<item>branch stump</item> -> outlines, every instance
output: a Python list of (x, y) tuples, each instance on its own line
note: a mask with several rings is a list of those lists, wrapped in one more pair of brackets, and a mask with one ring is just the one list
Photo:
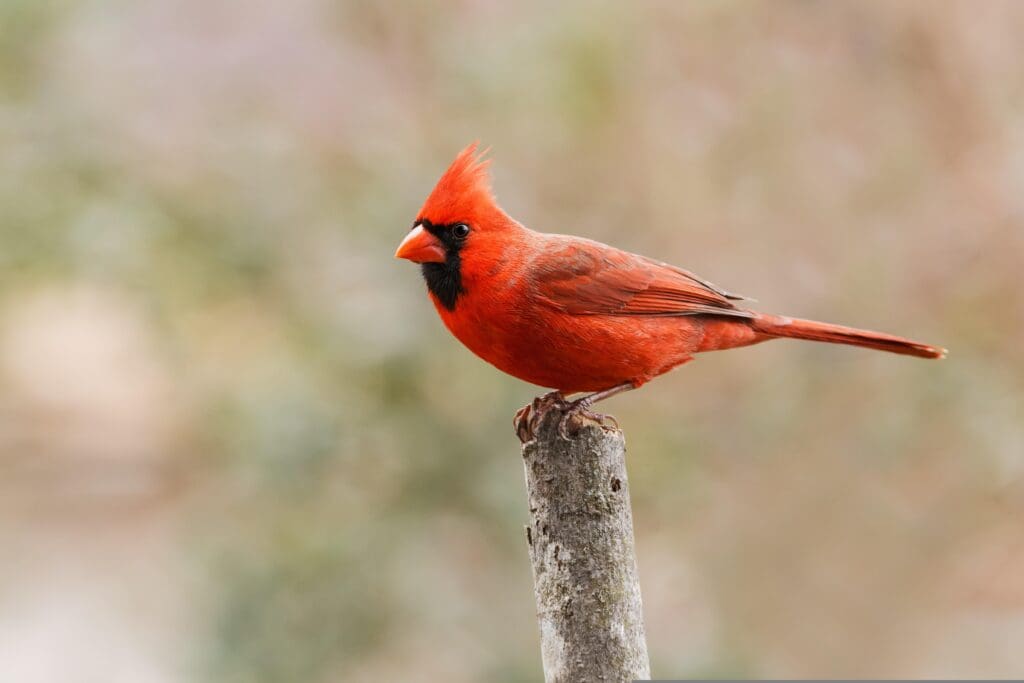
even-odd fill
[(531, 520), (525, 531), (533, 572), (545, 681), (551, 683), (602, 681), (617, 682), (651, 678), (644, 630), (628, 482), (625, 465), (624, 433), (572, 413), (565, 435), (560, 429), (565, 403), (549, 395), (536, 400), (517, 414), (516, 430), (521, 440)]

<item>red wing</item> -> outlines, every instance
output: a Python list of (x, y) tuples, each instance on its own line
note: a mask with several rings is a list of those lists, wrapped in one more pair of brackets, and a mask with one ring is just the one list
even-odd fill
[(557, 245), (554, 249), (541, 255), (534, 263), (537, 293), (542, 300), (559, 310), (578, 315), (596, 314), (670, 316), (709, 314), (748, 318), (754, 317), (752, 313), (735, 307), (731, 300), (744, 298), (726, 292), (682, 269), (587, 240), (573, 238), (570, 242)]

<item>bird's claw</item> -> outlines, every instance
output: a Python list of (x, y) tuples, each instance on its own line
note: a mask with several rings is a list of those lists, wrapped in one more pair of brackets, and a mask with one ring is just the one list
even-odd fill
[[(568, 404), (559, 421), (559, 435), (568, 440), (579, 432), (579, 418), (585, 418), (605, 427), (612, 425), (615, 429), (619, 428), (617, 420), (612, 416), (591, 411), (585, 399), (581, 399)], [(569, 431), (568, 426), (574, 422), (575, 429)]]
[(517, 435), (522, 443), (532, 440), (543, 416), (547, 411), (553, 408), (563, 412), (567, 411), (571, 405), (560, 392), (554, 391), (542, 396), (537, 397), (529, 404), (518, 410), (512, 422)]
[(590, 420), (604, 427), (612, 426), (618, 430), (618, 421), (612, 416), (590, 411), (591, 401), (586, 397), (568, 402), (561, 393), (556, 391), (537, 398), (516, 413), (513, 423), (517, 435), (523, 443), (532, 440), (543, 417), (550, 410), (557, 410), (560, 414), (557, 430), (562, 438), (569, 440), (578, 433), (581, 419)]
[(526, 405), (517, 411), (513, 420), (513, 427), (519, 439), (523, 442), (529, 441), (532, 436), (533, 430), (531, 424), (532, 403)]

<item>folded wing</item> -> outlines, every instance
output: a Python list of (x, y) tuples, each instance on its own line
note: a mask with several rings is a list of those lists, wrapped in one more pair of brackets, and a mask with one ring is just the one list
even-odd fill
[(741, 318), (753, 318), (756, 314), (736, 307), (732, 302), (745, 298), (727, 292), (685, 270), (644, 257), (581, 238), (561, 237), (533, 263), (537, 298), (549, 306), (571, 314), (590, 315), (678, 316), (708, 314)]

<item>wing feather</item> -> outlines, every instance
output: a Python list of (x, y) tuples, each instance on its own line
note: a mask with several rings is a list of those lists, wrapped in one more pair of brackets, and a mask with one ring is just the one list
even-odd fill
[(552, 245), (540, 255), (534, 263), (536, 293), (541, 300), (559, 310), (578, 315), (601, 315), (677, 316), (707, 314), (746, 318), (754, 317), (751, 312), (737, 308), (733, 301), (745, 298), (727, 292), (685, 270), (585, 239), (558, 236)]

